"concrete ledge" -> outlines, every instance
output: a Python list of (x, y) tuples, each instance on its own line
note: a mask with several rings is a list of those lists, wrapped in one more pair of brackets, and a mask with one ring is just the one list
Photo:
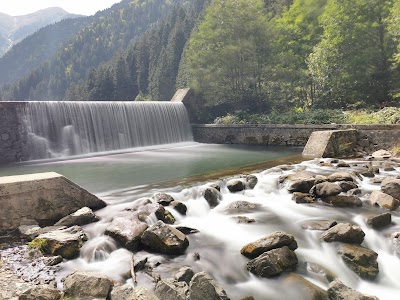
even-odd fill
[(52, 172), (42, 173), (24, 175), (0, 177), (0, 231), (6, 231), (16, 228), (28, 220), (34, 220), (41, 225), (49, 225), (85, 206), (95, 209), (104, 207), (106, 203), (76, 184), (66, 178), (60, 174)]

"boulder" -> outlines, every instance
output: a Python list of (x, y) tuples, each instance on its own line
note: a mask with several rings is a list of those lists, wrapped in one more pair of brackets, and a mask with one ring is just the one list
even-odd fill
[(83, 244), (87, 239), (87, 236), (79, 226), (73, 226), (68, 228), (64, 229), (55, 230), (47, 233), (42, 234), (35, 238), (29, 245), (33, 247), (39, 248), (42, 252), (46, 254), (50, 254), (55, 256), (59, 255), (67, 259), (71, 259), (76, 257), (79, 255), (80, 249)]
[(185, 266), (181, 268), (180, 268), (174, 276), (175, 279), (180, 282), (183, 281), (189, 284), (195, 273), (194, 272), (190, 267), (186, 266)]
[(261, 205), (257, 203), (253, 203), (246, 201), (236, 201), (234, 202), (233, 202), (226, 207), (225, 210), (228, 213), (235, 213), (233, 214), (240, 213), (245, 213), (257, 211), (261, 206)]
[(134, 290), (134, 289), (131, 285), (127, 284), (125, 284), (113, 288), (111, 292), (110, 299), (113, 300), (125, 300), (132, 299), (130, 298)]
[(189, 245), (189, 242), (185, 234), (178, 230), (168, 225), (161, 221), (154, 224), (143, 233), (141, 239), (142, 243), (152, 250), (159, 253), (172, 254), (179, 255), (184, 253), (186, 249)]
[(289, 273), (287, 277), (284, 280), (285, 287), (291, 290), (296, 290), (297, 299), (301, 299), (322, 300), (328, 300), (327, 292), (322, 289), (316, 285), (297, 274), (293, 273)]
[(126, 299), (129, 300), (162, 300), (156, 296), (156, 295), (145, 288), (143, 287), (135, 287), (131, 295)]
[(169, 206), (172, 201), (174, 201), (174, 198), (171, 196), (165, 193), (157, 193), (152, 196), (152, 198), (153, 200), (160, 204), (164, 206)]
[(189, 288), (188, 284), (184, 281), (176, 281), (178, 280), (171, 278), (167, 278), (169, 279), (161, 279), (161, 280), (157, 282), (155, 289), (155, 295), (159, 298), (165, 300), (186, 300), (189, 293)]
[(57, 289), (49, 286), (43, 285), (39, 286), (34, 286), (26, 290), (20, 295), (18, 299), (21, 300), (61, 300), (62, 298), (62, 292), (61, 292)]
[(81, 226), (87, 224), (99, 221), (99, 219), (93, 212), (89, 207), (83, 207), (75, 212), (63, 218), (54, 224), (56, 225), (54, 226), (65, 226), (69, 227), (75, 225)]
[(22, 225), (18, 227), (18, 228), (21, 238), (23, 238), (29, 241), (33, 240), (35, 238), (41, 234), (47, 233), (56, 230), (62, 229), (66, 229), (66, 227), (64, 226), (50, 226), (44, 227), (42, 228), (36, 225)]
[(354, 195), (338, 195), (334, 196), (330, 196), (325, 198), (321, 198), (322, 201), (331, 205), (335, 207), (360, 207), (362, 206), (362, 202), (360, 198)]
[(330, 300), (379, 300), (377, 297), (365, 295), (344, 285), (342, 282), (337, 279), (336, 279), (329, 284), (327, 292)]
[(326, 231), (321, 235), (321, 239), (327, 242), (338, 242), (349, 243), (360, 244), (363, 242), (365, 234), (359, 226), (346, 223), (339, 223)]
[(171, 212), (164, 208), (164, 206), (160, 204), (156, 210), (155, 209), (155, 214), (158, 220), (160, 220), (167, 224), (174, 224), (176, 220), (175, 219)]
[(379, 206), (379, 207), (391, 210), (395, 210), (399, 207), (400, 203), (400, 201), (398, 200), (392, 196), (383, 192), (376, 190), (371, 193), (369, 197), (369, 201), (372, 205)]
[(335, 196), (341, 193), (342, 189), (339, 184), (330, 182), (324, 182), (316, 184), (311, 190), (310, 193), (318, 197), (324, 198), (323, 197)]
[(61, 175), (53, 172), (35, 174), (0, 177), (0, 204), (1, 208), (0, 213), (0, 231), (14, 229), (21, 225), (24, 219), (36, 220), (40, 226), (45, 226), (49, 224), (53, 224), (62, 218), (74, 212), (83, 207), (88, 207), (95, 209), (106, 207), (106, 203)]
[(381, 184), (381, 188), (382, 192), (387, 194), (397, 199), (400, 199), (400, 179), (399, 179), (395, 177), (388, 177), (384, 179)]
[(308, 193), (315, 183), (315, 176), (313, 173), (306, 171), (297, 171), (299, 172), (285, 176), (281, 176), (278, 180), (278, 182), (290, 192), (299, 192)]
[(307, 193), (298, 192), (294, 192), (292, 195), (292, 200), (296, 202), (298, 204), (312, 203), (316, 200), (315, 199), (311, 194)]
[(239, 216), (235, 217), (235, 218), (237, 222), (238, 223), (242, 223), (247, 224), (256, 222), (256, 220), (255, 219), (244, 216)]
[(176, 226), (175, 228), (180, 231), (184, 234), (187, 235), (201, 232), (197, 229), (184, 226)]
[(387, 212), (388, 213), (383, 213), (378, 215), (374, 215), (367, 218), (366, 223), (367, 221), (367, 224), (376, 229), (382, 228), (387, 226), (391, 224), (392, 219), (391, 217), (391, 213)]
[(358, 186), (355, 182), (351, 181), (339, 181), (338, 183), (342, 190), (342, 192), (348, 192), (350, 190), (358, 188)]
[(275, 249), (265, 252), (247, 263), (247, 269), (252, 273), (260, 277), (272, 277), (280, 275), (283, 271), (292, 271), (296, 268), (298, 261), (296, 254), (286, 246)]
[(58, 255), (59, 256), (44, 257), (42, 258), (43, 262), (46, 266), (54, 266), (61, 263), (63, 260), (62, 256)]
[(78, 271), (69, 275), (65, 278), (64, 285), (64, 289), (65, 295), (70, 297), (73, 299), (107, 299), (110, 293), (113, 286), (113, 281), (104, 275), (99, 273)]
[(190, 291), (188, 299), (193, 300), (229, 300), (229, 299), (224, 289), (217, 284), (206, 272), (195, 273), (190, 283)]
[(377, 260), (378, 254), (371, 250), (358, 245), (350, 244), (341, 245), (338, 251), (346, 265), (359, 276), (364, 279), (374, 279), (378, 276), (379, 270)]
[(242, 191), (246, 189), (246, 184), (242, 181), (244, 180), (238, 179), (232, 179), (228, 181), (226, 185), (229, 191), (233, 193), (233, 192), (237, 192)]
[(183, 215), (186, 215), (187, 210), (187, 206), (183, 203), (179, 201), (173, 201), (170, 203), (170, 207), (174, 208), (177, 212)]
[(355, 180), (354, 179), (353, 175), (348, 172), (336, 172), (328, 176), (328, 181), (332, 182), (349, 181), (351, 182)]
[(220, 191), (213, 187), (207, 187), (202, 193), (202, 195), (208, 203), (211, 208), (217, 206), (222, 198)]
[(105, 234), (110, 236), (116, 240), (121, 246), (131, 251), (135, 251), (141, 248), (141, 236), (148, 227), (146, 223), (142, 222), (137, 219), (133, 218), (119, 217), (115, 217), (105, 231)]
[(241, 254), (251, 259), (255, 258), (265, 252), (273, 249), (280, 248), (286, 246), (291, 250), (297, 249), (297, 243), (293, 236), (287, 233), (280, 231), (275, 231), (267, 236), (246, 245), (241, 249)]
[(350, 166), (351, 165), (343, 161), (339, 161), (336, 166), (336, 167), (341, 168), (349, 168)]
[(392, 154), (388, 151), (383, 149), (379, 149), (381, 150), (376, 151), (371, 154), (372, 158), (380, 160), (378, 159), (387, 159), (391, 158)]
[(309, 230), (320, 230), (324, 231), (329, 229), (334, 226), (337, 225), (337, 222), (333, 220), (314, 220), (310, 221), (307, 221), (302, 224), (302, 228)]
[(258, 178), (254, 175), (247, 175), (245, 176), (246, 182), (246, 188), (249, 189), (253, 189), (255, 187), (258, 182)]

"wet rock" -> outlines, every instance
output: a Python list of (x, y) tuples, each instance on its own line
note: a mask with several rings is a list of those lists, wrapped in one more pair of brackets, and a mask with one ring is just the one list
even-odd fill
[(246, 296), (246, 297), (239, 299), (242, 300), (254, 300), (256, 299), (252, 296)]
[(383, 170), (387, 172), (395, 171), (396, 170), (393, 165), (388, 164), (384, 164), (386, 165), (383, 165)]
[(212, 187), (208, 187), (202, 192), (202, 196), (203, 196), (210, 206), (212, 208), (217, 206), (222, 198), (220, 191)]
[(381, 186), (381, 188), (382, 192), (387, 194), (397, 199), (400, 199), (400, 179), (399, 179), (395, 177), (387, 177), (382, 181)]
[(162, 300), (156, 296), (156, 295), (145, 288), (143, 287), (135, 287), (133, 291), (129, 298), (126, 299), (129, 300)]
[(331, 163), (327, 162), (321, 162), (318, 164), (322, 167), (333, 167), (335, 166)]
[(242, 180), (238, 179), (232, 179), (227, 182), (227, 187), (229, 191), (233, 193), (233, 192), (237, 192), (242, 191), (246, 189), (246, 185)]
[(292, 200), (296, 202), (298, 204), (312, 203), (316, 200), (315, 199), (311, 194), (307, 193), (298, 192), (294, 192), (292, 195)]
[(119, 286), (115, 287), (112, 289), (110, 297), (111, 297), (111, 300), (127, 300), (132, 299), (131, 296), (134, 290), (134, 289), (131, 285), (127, 284), (126, 284)]
[(342, 190), (342, 192), (348, 192), (350, 190), (358, 188), (358, 185), (352, 181), (342, 181), (338, 182), (338, 183)]
[(387, 226), (391, 224), (392, 219), (391, 217), (391, 213), (387, 212), (388, 213), (378, 214), (380, 215), (375, 215), (368, 217), (366, 221), (367, 223), (367, 224), (376, 229), (382, 228)]
[(43, 253), (57, 256), (58, 255), (62, 256), (63, 258), (70, 259), (77, 257), (79, 254), (80, 249), (83, 244), (87, 239), (87, 236), (79, 226), (75, 226), (65, 229), (56, 230), (43, 234), (41, 234), (30, 243), (31, 246), (39, 248)]
[(256, 185), (258, 182), (258, 178), (254, 175), (247, 175), (246, 177), (245, 175), (246, 183), (246, 188), (249, 189), (253, 189)]
[(387, 159), (391, 158), (392, 154), (388, 151), (383, 149), (379, 149), (381, 150), (376, 151), (371, 154), (372, 158), (380, 160), (378, 159)]
[(64, 285), (64, 289), (65, 295), (70, 297), (73, 299), (106, 299), (111, 291), (113, 284), (111, 279), (100, 273), (88, 272), (77, 271), (69, 275), (65, 278)]
[(217, 284), (206, 272), (201, 272), (194, 275), (190, 283), (190, 288), (189, 299), (192, 300), (229, 300), (229, 299), (224, 289)]
[(177, 280), (172, 278), (167, 278), (169, 279), (161, 279), (161, 280), (157, 282), (155, 289), (155, 295), (159, 298), (165, 300), (186, 300), (189, 293), (189, 287), (187, 283), (183, 281), (178, 282)]
[(161, 205), (165, 206), (169, 206), (171, 202), (175, 201), (173, 200), (175, 199), (171, 196), (165, 193), (157, 193), (152, 196), (152, 199)]
[(278, 182), (290, 192), (299, 192), (308, 193), (315, 183), (315, 176), (313, 173), (306, 171), (297, 171), (299, 172), (285, 176), (281, 176), (278, 180)]
[(328, 300), (327, 292), (322, 289), (299, 275), (294, 273), (289, 273), (284, 282), (286, 287), (290, 289), (296, 291), (297, 299), (323, 300)]
[(175, 279), (180, 282), (183, 281), (189, 284), (195, 273), (194, 272), (190, 267), (186, 266), (185, 266), (181, 268), (180, 268), (174, 276)]
[(319, 277), (327, 282), (330, 282), (334, 280), (337, 276), (329, 270), (322, 266), (316, 263), (308, 262), (306, 264), (307, 267), (306, 268), (307, 272), (312, 273), (315, 277), (315, 275)]
[(378, 297), (365, 295), (344, 285), (340, 280), (336, 279), (329, 284), (327, 292), (330, 300), (380, 300), (377, 298)]
[(375, 177), (375, 173), (374, 169), (370, 168), (368, 168), (368, 169), (360, 171), (359, 174), (365, 177), (371, 178)]
[(400, 203), (400, 201), (395, 198), (392, 196), (383, 192), (375, 190), (376, 191), (373, 191), (369, 197), (369, 201), (372, 205), (379, 206), (379, 207), (391, 210), (395, 210), (399, 207)]
[(353, 189), (352, 189), (348, 191), (347, 190), (347, 195), (361, 195), (362, 192), (361, 189), (357, 188)]
[(44, 227), (42, 228), (36, 225), (22, 225), (18, 227), (18, 228), (21, 238), (31, 241), (32, 240), (41, 234), (47, 233), (55, 230), (66, 229), (66, 227), (64, 226), (52, 226)]
[(54, 226), (65, 226), (69, 227), (74, 225), (78, 225), (79, 226), (99, 221), (99, 219), (93, 212), (89, 207), (83, 207), (75, 212), (63, 218), (54, 224), (56, 225)]
[(215, 181), (217, 182), (212, 182), (207, 184), (208, 188), (209, 187), (215, 188), (218, 191), (222, 190), (221, 189), (221, 187), (222, 181)]
[(379, 270), (377, 261), (378, 254), (371, 250), (358, 245), (350, 244), (345, 244), (340, 246), (338, 252), (342, 257), (343, 260), (348, 267), (363, 279), (374, 279), (378, 276)]
[(326, 231), (321, 235), (321, 239), (327, 242), (338, 242), (349, 243), (360, 244), (363, 242), (365, 234), (359, 226), (346, 223), (339, 223)]
[(317, 184), (311, 189), (310, 193), (318, 197), (324, 198), (323, 197), (335, 196), (341, 193), (342, 189), (339, 184), (330, 182), (323, 182), (318, 184)]
[(374, 184), (381, 184), (384, 179), (385, 178), (378, 177), (374, 177), (376, 178), (372, 178), (368, 181), (371, 183)]
[(43, 257), (43, 254), (40, 249), (36, 248), (29, 248), (24, 254), (24, 258), (31, 259), (31, 260)]
[(135, 251), (141, 248), (141, 236), (148, 227), (149, 226), (145, 223), (133, 218), (132, 219), (123, 217), (117, 217), (112, 220), (110, 225), (105, 229), (105, 234), (110, 236), (116, 240), (121, 246), (131, 251)]
[(155, 214), (158, 220), (160, 220), (167, 224), (174, 224), (176, 220), (175, 219), (171, 212), (164, 208), (164, 206), (160, 204), (157, 209), (156, 208)]
[(25, 291), (20, 295), (18, 299), (21, 300), (61, 300), (62, 298), (62, 292), (55, 288), (49, 286), (43, 285), (41, 286), (34, 286)]
[(60, 256), (45, 257), (44, 256), (43, 261), (46, 266), (54, 266), (61, 263), (63, 260), (62, 256), (58, 255)]
[(337, 225), (337, 222), (333, 220), (311, 220), (313, 221), (308, 221), (303, 223), (302, 226), (302, 228), (309, 230), (319, 230), (323, 231), (327, 230), (336, 225)]
[(180, 231), (184, 234), (186, 235), (193, 234), (201, 232), (200, 231), (194, 228), (187, 227), (183, 226), (179, 226), (175, 227), (175, 228)]
[(172, 254), (178, 255), (183, 254), (186, 249), (189, 245), (189, 242), (185, 234), (161, 221), (154, 224), (143, 233), (141, 239), (142, 243), (148, 247), (152, 250), (159, 253)]
[(339, 161), (336, 166), (339, 168), (349, 168), (350, 166), (351, 165), (343, 161)]
[(225, 210), (228, 213), (244, 213), (257, 211), (261, 206), (261, 205), (257, 203), (253, 203), (246, 201), (235, 201), (227, 206)]
[(336, 172), (328, 176), (328, 181), (332, 182), (345, 181), (354, 181), (354, 179), (353, 175), (348, 172)]
[(362, 206), (362, 202), (360, 198), (354, 195), (338, 195), (334, 196), (330, 196), (325, 198), (321, 198), (322, 201), (331, 205), (335, 207), (360, 207)]
[(247, 263), (247, 269), (252, 273), (260, 277), (272, 277), (280, 275), (283, 271), (292, 271), (296, 268), (298, 261), (296, 254), (286, 246), (275, 249), (265, 252)]
[(179, 201), (173, 201), (170, 203), (170, 207), (174, 208), (176, 211), (183, 215), (186, 215), (187, 210), (187, 206), (183, 203)]
[(328, 180), (327, 176), (317, 174), (315, 177), (315, 184), (316, 184), (328, 181)]
[(244, 246), (241, 250), (241, 254), (249, 258), (255, 258), (265, 252), (273, 249), (280, 248), (286, 246), (291, 250), (297, 249), (297, 243), (293, 236), (284, 232), (280, 231), (275, 231), (267, 236), (257, 240), (257, 241), (248, 244)]
[(237, 220), (237, 223), (243, 223), (247, 224), (256, 222), (256, 220), (252, 218), (249, 218), (245, 216), (238, 216), (234, 218), (238, 219)]

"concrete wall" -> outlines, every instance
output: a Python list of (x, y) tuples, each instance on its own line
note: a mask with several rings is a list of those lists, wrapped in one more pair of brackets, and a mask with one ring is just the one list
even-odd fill
[(28, 154), (27, 143), (27, 131), (24, 123), (22, 110), (24, 109), (24, 103), (12, 102), (0, 102), (0, 163), (5, 164), (3, 163), (15, 162), (25, 160)]

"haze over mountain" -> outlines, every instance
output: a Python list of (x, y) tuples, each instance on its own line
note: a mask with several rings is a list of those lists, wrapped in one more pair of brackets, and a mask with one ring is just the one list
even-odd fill
[(80, 17), (80, 15), (71, 14), (58, 7), (50, 7), (31, 14), (19, 16), (11, 16), (6, 14), (0, 13), (0, 57), (2, 56), (16, 44), (39, 29), (46, 26), (57, 22), (63, 19)]

